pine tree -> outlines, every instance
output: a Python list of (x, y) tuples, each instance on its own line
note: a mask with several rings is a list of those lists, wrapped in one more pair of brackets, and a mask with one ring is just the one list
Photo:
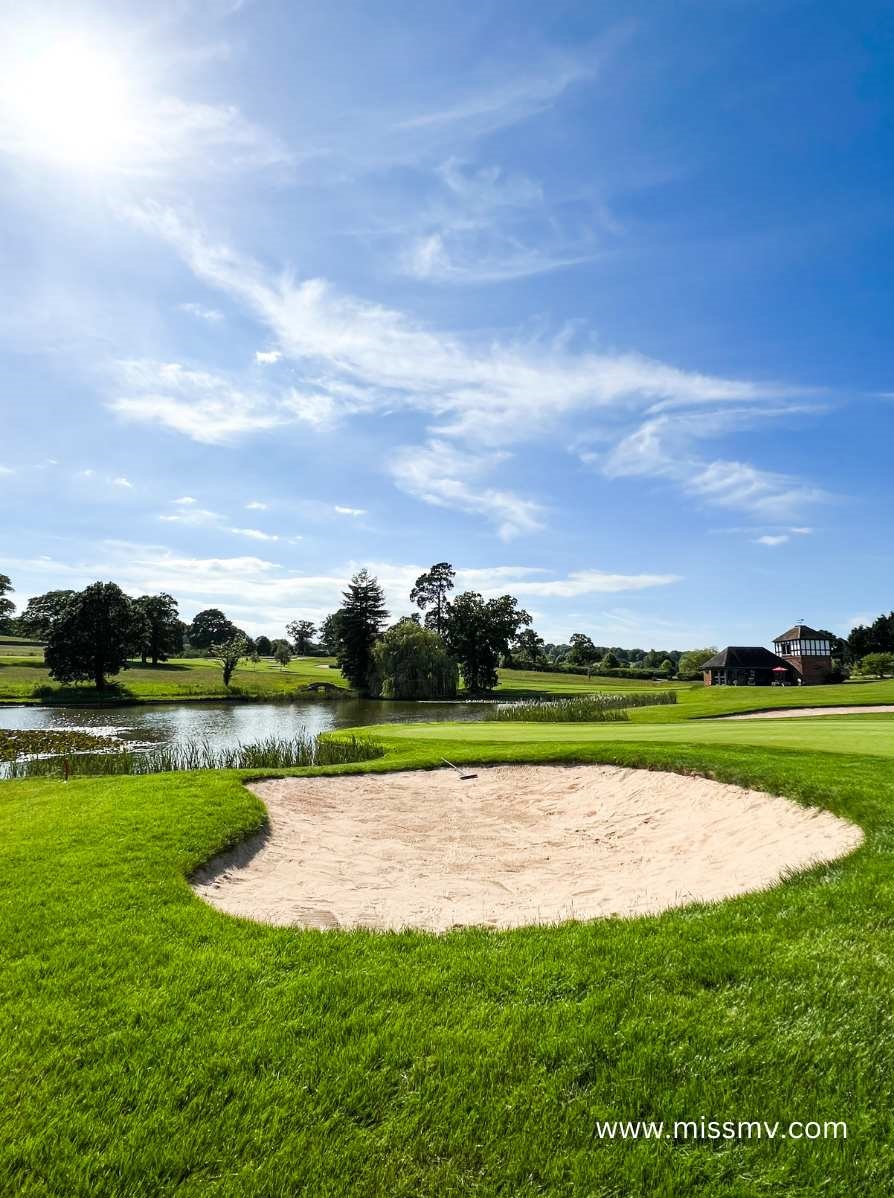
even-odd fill
[(338, 612), (339, 642), (337, 656), (338, 664), (348, 682), (362, 693), (367, 693), (372, 682), (373, 646), (388, 616), (384, 601), (384, 593), (377, 580), (363, 569), (354, 575), (348, 588), (344, 593), (344, 602)]

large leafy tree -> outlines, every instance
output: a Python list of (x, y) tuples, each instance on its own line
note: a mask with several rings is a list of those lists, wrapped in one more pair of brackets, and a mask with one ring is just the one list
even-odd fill
[(338, 639), (337, 656), (338, 664), (349, 684), (367, 694), (372, 683), (373, 646), (388, 616), (385, 606), (384, 593), (377, 580), (364, 569), (353, 576), (347, 590), (343, 592), (344, 601), (338, 613)]
[(270, 639), (266, 635), (261, 635), (255, 639), (255, 647), (256, 651), (259, 656), (268, 656), (272, 655), (273, 649), (273, 645)]
[(405, 618), (387, 631), (373, 646), (373, 669), (370, 681), (370, 691), (385, 698), (413, 700), (420, 699), (455, 699), (458, 683), (458, 669), (455, 661), (449, 656), (442, 638), (433, 631), (422, 627), (413, 618)]
[(445, 640), (449, 652), (459, 663), (466, 689), (472, 692), (482, 692), (492, 690), (498, 682), (497, 667), (501, 655), (508, 652), (510, 643), (516, 639), (522, 627), (531, 624), (531, 615), (519, 608), (516, 598), (507, 595), (485, 601), (479, 593), (467, 592), (458, 596), (451, 604), (445, 630)]
[(53, 623), (61, 614), (70, 599), (77, 593), (73, 590), (54, 590), (44, 594), (32, 597), (21, 614), (20, 625), (26, 635), (41, 640), (46, 639)]
[(296, 654), (305, 655), (309, 652), (316, 630), (314, 623), (308, 620), (296, 620), (286, 625), (286, 631), (293, 643)]
[(328, 655), (333, 656), (337, 655), (340, 641), (340, 631), (341, 612), (340, 610), (327, 615), (321, 625), (319, 636), (320, 644)]
[(155, 595), (145, 595), (133, 600), (135, 631), (134, 642), (144, 664), (149, 658), (154, 666), (165, 660), (173, 653), (181, 651), (183, 646), (183, 626), (179, 618), (177, 601), (166, 592)]
[(198, 612), (187, 630), (187, 638), (191, 646), (201, 649), (207, 649), (214, 645), (218, 645), (231, 640), (238, 635), (238, 630), (220, 609), (212, 608)]
[(8, 626), (10, 618), (15, 609), (15, 605), (13, 601), (7, 598), (7, 594), (14, 591), (10, 578), (7, 574), (0, 573), (0, 631), (4, 631)]
[(570, 638), (569, 644), (570, 648), (567, 658), (568, 662), (574, 665), (592, 665), (601, 654), (588, 635), (580, 633), (575, 633)]
[(543, 637), (534, 632), (533, 628), (524, 628), (513, 641), (512, 650), (513, 656), (529, 665), (536, 666), (543, 660), (545, 647)]
[(703, 649), (695, 649), (683, 652), (678, 663), (678, 671), (680, 675), (692, 674), (697, 673), (708, 660), (716, 654), (717, 649), (708, 647)]
[(62, 682), (92, 680), (98, 689), (104, 689), (108, 677), (127, 667), (127, 655), (133, 627), (133, 615), (131, 601), (115, 583), (99, 581), (72, 596), (50, 627), (45, 652), (45, 659), (51, 677)]
[(454, 588), (455, 571), (450, 563), (440, 562), (432, 566), (430, 570), (419, 576), (410, 592), (410, 598), (425, 614), (425, 622), (427, 627), (442, 635), (446, 625), (449, 605), (448, 596)]

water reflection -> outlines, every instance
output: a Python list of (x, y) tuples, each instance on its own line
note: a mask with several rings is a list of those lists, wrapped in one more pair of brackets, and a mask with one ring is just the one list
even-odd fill
[(21, 729), (83, 730), (102, 735), (117, 736), (132, 744), (161, 744), (203, 739), (215, 747), (224, 747), (238, 742), (249, 743), (268, 736), (289, 737), (302, 729), (315, 733), (341, 728), (395, 722), (482, 719), (485, 708), (481, 703), (422, 704), (353, 699), (336, 701), (306, 700), (290, 703), (166, 703), (97, 708), (83, 707), (30, 707), (0, 708), (0, 728)]

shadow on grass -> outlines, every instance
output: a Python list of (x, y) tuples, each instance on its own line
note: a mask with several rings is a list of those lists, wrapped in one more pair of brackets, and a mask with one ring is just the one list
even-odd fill
[(134, 692), (127, 687), (116, 683), (110, 684), (100, 691), (93, 685), (88, 683), (80, 684), (75, 683), (66, 685), (47, 684), (35, 687), (32, 693), (32, 697), (39, 700), (42, 704), (113, 705), (139, 701)]

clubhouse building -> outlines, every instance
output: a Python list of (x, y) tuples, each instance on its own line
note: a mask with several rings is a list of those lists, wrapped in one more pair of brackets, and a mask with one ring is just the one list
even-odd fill
[(703, 667), (705, 685), (767, 686), (772, 685), (805, 685), (820, 684), (829, 681), (833, 670), (831, 654), (832, 646), (828, 636), (805, 625), (796, 625), (774, 639), (775, 653), (761, 646), (729, 646), (705, 663)]

